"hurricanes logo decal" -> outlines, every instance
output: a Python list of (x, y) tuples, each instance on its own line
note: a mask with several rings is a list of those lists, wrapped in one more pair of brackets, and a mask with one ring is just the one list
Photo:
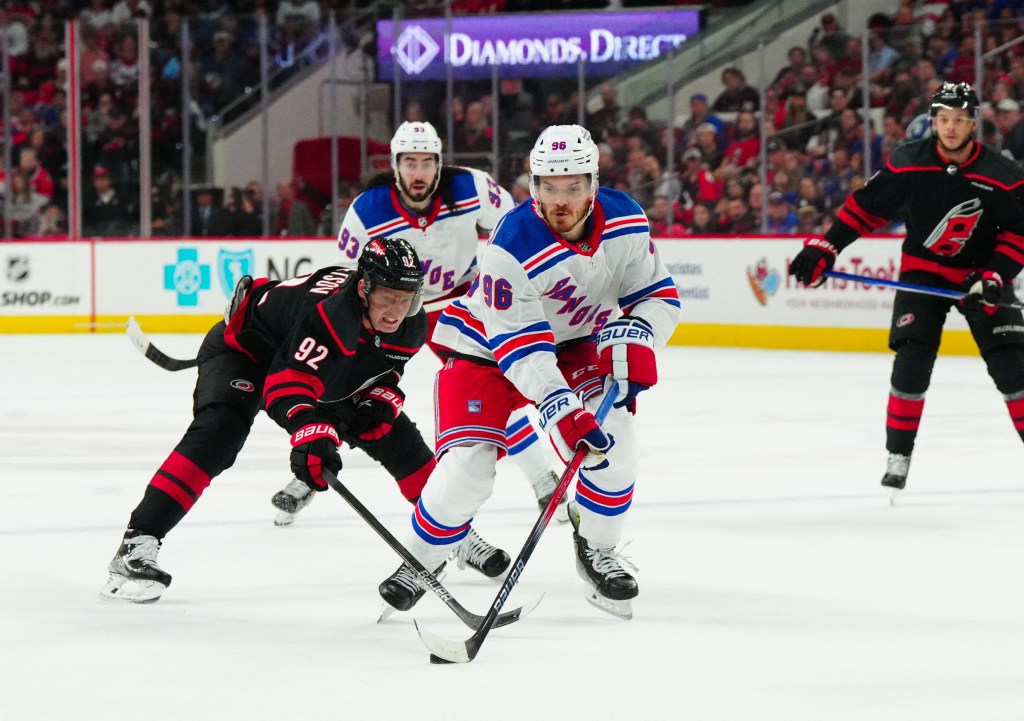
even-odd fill
[(983, 212), (980, 199), (974, 198), (954, 206), (935, 227), (923, 245), (937, 255), (949, 257), (958, 255), (971, 236), (981, 218)]

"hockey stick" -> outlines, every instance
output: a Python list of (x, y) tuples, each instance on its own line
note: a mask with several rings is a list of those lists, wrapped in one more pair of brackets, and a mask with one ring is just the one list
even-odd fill
[[(830, 270), (823, 273), (826, 277), (888, 287), (909, 292), (943, 297), (961, 301), (968, 293), (957, 290), (938, 288), (873, 277), (851, 274), (843, 272)], [(1001, 302), (994, 304), (1001, 307), (1020, 309), (1024, 308), (1024, 303), (1019, 302), (1005, 303)]]
[[(325, 469), (322, 474), (329, 486), (338, 493), (375, 532), (413, 569), (424, 586), (431, 590), (469, 627), (476, 630), (489, 618), (472, 613), (460, 604), (454, 597), (416, 558), (404, 545), (400, 543), (333, 473)], [(504, 626), (515, 622), (535, 609), (544, 596), (540, 596), (536, 601), (502, 614), (491, 622), (498, 626)]]
[[(431, 653), (430, 663), (467, 663), (475, 658), (491, 628), (495, 625), (501, 609), (512, 590), (521, 577), (526, 564), (539, 542), (540, 538), (556, 511), (559, 503), (589, 452), (585, 446), (576, 452), (560, 479), (552, 497), (531, 530), (526, 542), (516, 559), (482, 623), (471, 637), (464, 641), (456, 641), (440, 637), (414, 621), (421, 640)], [(607, 390), (604, 398), (595, 416), (598, 424), (602, 424), (618, 396), (618, 385), (613, 383)]]
[(135, 320), (134, 316), (130, 316), (127, 321), (126, 328), (129, 339), (136, 348), (148, 359), (157, 365), (169, 371), (177, 371), (198, 366), (198, 358), (183, 360), (172, 358), (155, 347)]

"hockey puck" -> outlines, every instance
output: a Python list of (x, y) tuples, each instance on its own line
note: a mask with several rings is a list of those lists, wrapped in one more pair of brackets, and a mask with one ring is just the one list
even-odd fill
[(454, 663), (431, 653), (429, 659), (431, 664), (449, 664)]

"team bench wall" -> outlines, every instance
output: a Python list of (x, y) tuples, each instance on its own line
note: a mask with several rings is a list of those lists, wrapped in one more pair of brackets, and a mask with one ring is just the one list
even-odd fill
[[(9, 242), (3, 244), (4, 272), (0, 280), (0, 333), (120, 332), (128, 315), (135, 315), (147, 332), (204, 332), (221, 314), (236, 280), (242, 273), (286, 279), (337, 261), (334, 243), (321, 239), (283, 241), (223, 239), (89, 240), (70, 242)], [(817, 290), (800, 287), (785, 274), (790, 259), (800, 249), (800, 238), (728, 238), (703, 237), (657, 240), (658, 248), (680, 291), (683, 319), (670, 343), (680, 345), (860, 351), (885, 351), (894, 291), (858, 283), (830, 281)], [(894, 278), (898, 270), (900, 238), (868, 238), (861, 240), (842, 254), (836, 269), (875, 277)], [(962, 317), (955, 313), (949, 318), (942, 351), (955, 354), (976, 354)]]

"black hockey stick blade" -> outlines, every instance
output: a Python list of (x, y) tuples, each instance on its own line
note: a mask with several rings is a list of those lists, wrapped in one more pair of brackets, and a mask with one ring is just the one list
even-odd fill
[[(405, 548), (355, 496), (330, 470), (324, 470), (323, 475), (329, 486), (340, 495), (373, 530), (413, 569), (424, 586), (437, 595), (469, 628), (476, 629), (480, 627), (486, 618), (471, 612), (461, 605), (447, 589)], [(497, 626), (504, 626), (515, 622), (532, 612), (542, 600), (543, 595), (534, 601), (502, 614), (492, 623)]]
[[(949, 298), (955, 300), (961, 300), (968, 294), (964, 291), (927, 286), (880, 278), (829, 270), (822, 272), (824, 276), (836, 279), (862, 283), (868, 285), (875, 285), (913, 293)], [(994, 304), (1000, 307), (1019, 309), (1024, 308), (1024, 303), (1018, 302), (1001, 302)]]
[(155, 364), (169, 371), (177, 371), (195, 367), (199, 364), (197, 358), (183, 360), (170, 357), (155, 347), (143, 331), (133, 316), (129, 316), (126, 327), (129, 339), (139, 352)]
[[(505, 602), (522, 575), (526, 564), (539, 542), (541, 536), (557, 510), (560, 501), (585, 459), (589, 454), (586, 446), (576, 452), (561, 477), (552, 497), (536, 522), (519, 554), (513, 563), (486, 616), (473, 635), (465, 641), (446, 639), (434, 633), (419, 623), (414, 621), (421, 640), (431, 653), (430, 663), (468, 663), (476, 657), (491, 628), (496, 626), (496, 621)], [(618, 385), (612, 382), (607, 389), (603, 400), (595, 416), (598, 423), (602, 423), (614, 404), (618, 393)]]

